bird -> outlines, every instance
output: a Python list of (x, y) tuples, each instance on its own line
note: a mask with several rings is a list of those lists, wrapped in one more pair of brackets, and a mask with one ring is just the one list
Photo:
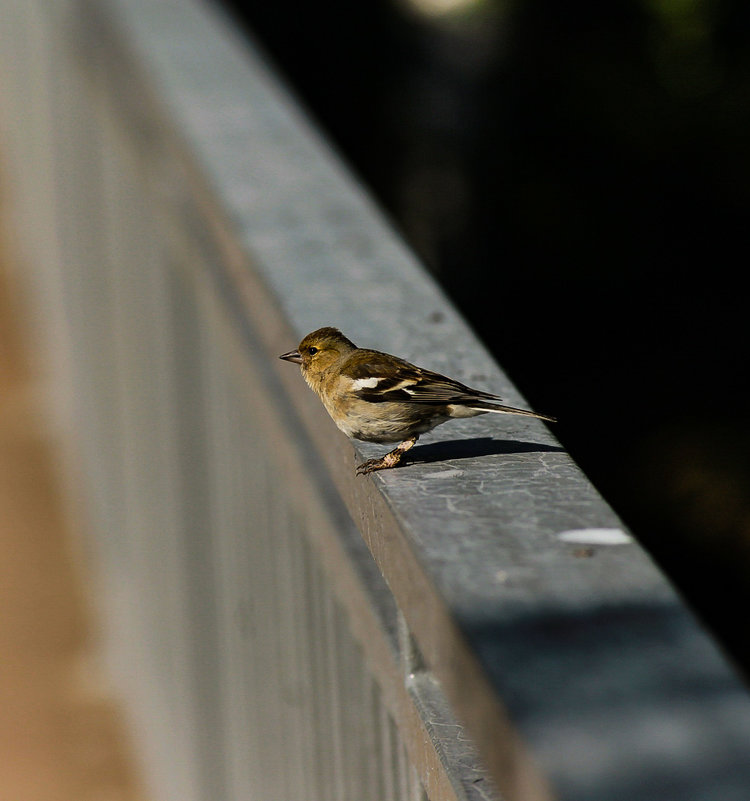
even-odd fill
[(422, 434), (453, 418), (466, 418), (488, 413), (496, 413), (528, 416), (550, 422), (557, 422), (554, 417), (502, 404), (500, 396), (470, 387), (454, 379), (415, 365), (404, 359), (384, 352), (358, 347), (335, 327), (326, 326), (307, 334), (296, 349), (280, 355), (280, 359), (300, 365), (301, 373), (308, 386), (316, 393), (336, 425), (348, 437), (367, 442), (400, 444), (383, 456), (369, 459), (356, 467), (356, 475), (364, 475), (376, 471), (396, 467)]

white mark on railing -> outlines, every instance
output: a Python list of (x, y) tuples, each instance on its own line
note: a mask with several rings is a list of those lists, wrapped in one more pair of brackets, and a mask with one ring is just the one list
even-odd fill
[(622, 530), (617, 528), (588, 528), (584, 529), (579, 529), (567, 530), (560, 533), (556, 536), (562, 541), (568, 543), (591, 545), (618, 545), (631, 543), (633, 541), (631, 536)]

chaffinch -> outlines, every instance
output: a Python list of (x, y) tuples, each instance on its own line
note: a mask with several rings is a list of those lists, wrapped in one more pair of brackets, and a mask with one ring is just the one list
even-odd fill
[(369, 459), (356, 468), (357, 476), (396, 466), (421, 435), (452, 418), (464, 418), (489, 413), (526, 415), (555, 423), (555, 418), (530, 411), (499, 404), (500, 398), (496, 395), (471, 388), (455, 380), (414, 365), (401, 358), (374, 350), (358, 348), (335, 327), (323, 327), (305, 336), (297, 349), (281, 355), (280, 359), (299, 364), (305, 381), (318, 395), (335, 423), (347, 436), (364, 441), (382, 443), (400, 442), (397, 447), (382, 457)]

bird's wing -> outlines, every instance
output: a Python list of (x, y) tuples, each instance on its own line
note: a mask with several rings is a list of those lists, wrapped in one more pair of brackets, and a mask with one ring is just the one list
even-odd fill
[(447, 404), (468, 404), (481, 400), (501, 400), (498, 396), (471, 388), (445, 376), (416, 366), (402, 359), (375, 351), (360, 351), (355, 359), (342, 370), (342, 375), (351, 382), (350, 389), (358, 397), (369, 402), (405, 402), (440, 405)]

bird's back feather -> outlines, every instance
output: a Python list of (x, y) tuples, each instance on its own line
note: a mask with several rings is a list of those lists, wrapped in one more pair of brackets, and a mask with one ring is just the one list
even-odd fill
[(341, 374), (351, 382), (350, 390), (359, 398), (370, 403), (407, 403), (440, 406), (464, 407), (477, 412), (516, 414), (554, 421), (554, 418), (499, 403), (502, 399), (497, 395), (472, 388), (446, 376), (418, 367), (405, 360), (376, 351), (358, 349), (356, 360), (344, 367)]

